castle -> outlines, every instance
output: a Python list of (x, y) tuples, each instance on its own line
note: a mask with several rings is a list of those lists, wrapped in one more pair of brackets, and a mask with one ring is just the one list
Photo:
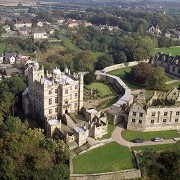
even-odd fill
[[(28, 88), (26, 88), (22, 94), (22, 102), (23, 108), (25, 115), (35, 116), (38, 120), (39, 119), (45, 129), (46, 137), (60, 138), (65, 140), (70, 147), (70, 149), (75, 148), (82, 145), (86, 143), (88, 137), (96, 138), (100, 138), (105, 134), (107, 134), (107, 126), (108, 124), (106, 115), (104, 113), (93, 110), (84, 110), (84, 120), (78, 123), (69, 116), (72, 113), (80, 112), (83, 106), (83, 90), (84, 86), (83, 79), (83, 73), (75, 73), (71, 74), (70, 70), (66, 67), (62, 73), (58, 68), (53, 69), (51, 73), (47, 72), (49, 71), (44, 72), (44, 67), (40, 68), (38, 63), (34, 62), (28, 66)], [(63, 120), (64, 124), (61, 123)]]
[(163, 130), (178, 129), (180, 126), (180, 91), (176, 88), (178, 87), (174, 87), (174, 88), (166, 93), (159, 94), (155, 91), (152, 97), (148, 100), (146, 98), (145, 92), (142, 91), (137, 97), (137, 98), (133, 104), (131, 105), (128, 118), (127, 129), (138, 131), (154, 131)]
[(51, 119), (60, 116), (61, 118), (63, 114), (67, 113), (71, 113), (76, 111), (80, 111), (83, 105), (83, 75), (79, 73), (79, 74), (74, 73), (73, 76), (69, 69), (65, 68), (64, 72), (61, 72), (59, 68), (53, 69), (52, 73), (48, 73), (48, 70), (45, 75), (43, 66), (40, 70), (39, 64), (36, 62), (29, 68), (28, 73), (28, 88), (22, 93), (23, 99), (23, 106), (25, 115), (32, 114), (39, 118), (40, 120), (44, 121), (44, 119)]

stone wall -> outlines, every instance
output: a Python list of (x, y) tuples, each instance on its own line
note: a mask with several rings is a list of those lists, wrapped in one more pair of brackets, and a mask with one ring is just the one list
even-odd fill
[(136, 179), (141, 178), (141, 173), (139, 169), (132, 169), (128, 170), (119, 171), (103, 173), (93, 174), (71, 174), (70, 177), (71, 180), (119, 180), (132, 179)]
[(122, 69), (126, 67), (129, 67), (134, 66), (141, 62), (149, 62), (149, 60), (140, 60), (142, 61), (138, 61), (128, 62), (128, 63), (126, 66), (125, 63), (118, 64), (106, 67), (103, 69), (102, 68), (102, 72), (107, 73), (115, 70)]

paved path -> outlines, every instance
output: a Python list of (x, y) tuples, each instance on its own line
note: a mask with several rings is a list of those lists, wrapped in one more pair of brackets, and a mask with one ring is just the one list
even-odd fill
[(162, 142), (144, 141), (146, 142), (142, 143), (135, 143), (127, 141), (122, 138), (121, 133), (124, 129), (123, 125), (122, 124), (118, 124), (112, 134), (112, 139), (113, 139), (119, 144), (123, 146), (130, 147), (128, 148), (135, 146), (146, 146), (153, 145), (164, 144), (168, 144), (175, 143), (177, 142), (172, 139), (163, 140)]
[(175, 82), (180, 82), (179, 80), (170, 80), (172, 81), (167, 81), (166, 84), (171, 84)]

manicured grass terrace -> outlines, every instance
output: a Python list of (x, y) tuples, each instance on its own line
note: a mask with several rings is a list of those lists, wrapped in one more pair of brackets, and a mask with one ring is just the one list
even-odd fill
[(96, 83), (92, 83), (89, 85), (84, 86), (88, 89), (89, 89), (93, 88), (91, 89), (96, 90), (98, 91), (98, 96), (103, 97), (113, 95), (113, 92), (111, 90), (107, 85), (100, 83), (94, 82)]
[(76, 173), (84, 174), (108, 172), (122, 170), (128, 169), (132, 169), (133, 167), (133, 165), (130, 151), (129, 150), (127, 147), (121, 146), (115, 142), (113, 142), (103, 146), (90, 151), (78, 156), (73, 159), (73, 173), (78, 174)]
[(150, 140), (156, 137), (159, 137), (165, 139), (169, 139), (177, 137), (180, 137), (180, 134), (177, 133), (177, 130), (160, 131), (146, 132), (140, 132), (129, 130), (126, 130), (122, 131), (122, 136), (125, 140), (129, 141), (133, 141), (135, 139), (139, 138), (143, 138), (145, 140)]

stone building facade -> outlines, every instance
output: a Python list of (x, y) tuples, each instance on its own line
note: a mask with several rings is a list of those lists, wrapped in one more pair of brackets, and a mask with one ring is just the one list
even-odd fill
[(159, 52), (159, 53), (156, 54), (152, 62), (155, 66), (160, 66), (164, 68), (166, 72), (170, 73), (176, 76), (180, 77), (180, 56), (178, 55), (174, 57), (175, 56), (171, 56), (171, 54), (164, 54)]
[(162, 130), (179, 129), (180, 127), (180, 92), (175, 86), (174, 88), (166, 93), (158, 94), (155, 92), (152, 97), (148, 100), (146, 100), (146, 97), (144, 92), (139, 93), (139, 94), (136, 100), (130, 108), (128, 120), (127, 129), (138, 131), (155, 131)]
[(24, 91), (22, 95), (23, 101), (23, 108), (26, 115), (30, 114), (35, 115), (45, 122), (44, 118), (45, 119), (51, 119), (55, 118), (59, 116), (62, 117), (62, 115), (66, 113), (70, 113), (78, 111), (82, 108), (83, 104), (83, 75), (74, 73), (72, 76), (69, 69), (65, 68), (64, 72), (61, 72), (60, 69), (55, 69), (50, 73), (46, 72), (45, 75), (43, 66), (40, 70), (39, 64), (36, 61), (28, 70), (28, 88)]

